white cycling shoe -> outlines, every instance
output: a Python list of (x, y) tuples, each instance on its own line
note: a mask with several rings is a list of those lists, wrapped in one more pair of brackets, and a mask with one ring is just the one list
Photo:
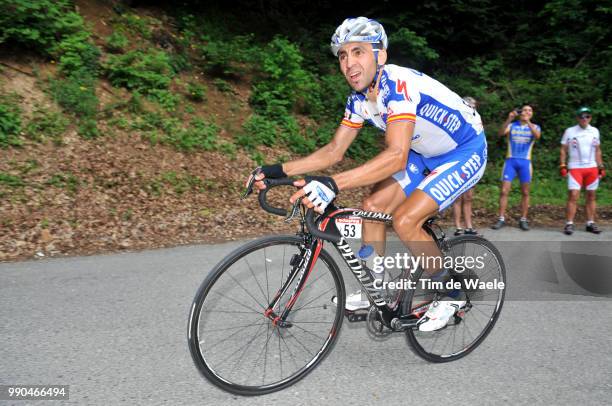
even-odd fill
[(430, 306), (426, 313), (420, 318), (417, 324), (419, 331), (428, 332), (435, 331), (444, 328), (449, 322), (452, 317), (460, 310), (464, 308), (466, 304), (465, 300), (443, 300), (439, 301), (434, 301)]
[(362, 294), (361, 289), (355, 292), (348, 295), (346, 299), (345, 309), (349, 311), (354, 311), (366, 309), (369, 309), (370, 303), (366, 296)]

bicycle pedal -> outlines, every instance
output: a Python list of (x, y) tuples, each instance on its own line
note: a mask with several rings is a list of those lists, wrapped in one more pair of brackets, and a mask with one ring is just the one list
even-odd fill
[(351, 311), (345, 310), (345, 316), (349, 322), (363, 322), (367, 320), (368, 312), (368, 310), (363, 310)]

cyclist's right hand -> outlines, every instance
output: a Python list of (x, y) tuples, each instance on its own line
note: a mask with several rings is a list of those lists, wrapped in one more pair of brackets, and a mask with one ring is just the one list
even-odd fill
[(266, 165), (259, 167), (255, 168), (251, 173), (247, 180), (245, 185), (247, 188), (252, 178), (255, 177), (254, 185), (257, 190), (262, 190), (266, 188), (266, 186), (263, 181), (264, 178), (283, 178), (287, 176), (282, 167), (282, 164), (276, 164), (272, 165)]

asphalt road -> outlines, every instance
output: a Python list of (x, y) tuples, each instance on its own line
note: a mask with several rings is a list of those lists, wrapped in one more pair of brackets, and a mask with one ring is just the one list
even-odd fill
[[(317, 369), (296, 385), (283, 391), (255, 398), (238, 397), (221, 391), (202, 378), (194, 366), (187, 346), (186, 331), (189, 308), (196, 289), (215, 263), (242, 242), (202, 246), (190, 246), (132, 253), (43, 260), (0, 264), (0, 384), (70, 384), (70, 404), (272, 405), (363, 404), (529, 404), (609, 404), (612, 396), (612, 295), (596, 295), (580, 287), (559, 268), (559, 256), (545, 252), (544, 245), (554, 247), (548, 251), (562, 250), (566, 241), (593, 241), (609, 255), (612, 251), (612, 229), (599, 236), (578, 232), (571, 239), (554, 230), (533, 230), (527, 233), (509, 228), (498, 232), (485, 232), (502, 250), (507, 264), (509, 293), (498, 323), (486, 341), (469, 356), (450, 364), (429, 364), (411, 353), (403, 334), (394, 335), (384, 342), (374, 342), (368, 337), (363, 323), (344, 323), (336, 348)], [(57, 404), (61, 402), (21, 401), (13, 404)], [(343, 270), (345, 279), (354, 285), (353, 277)], [(541, 267), (547, 267), (546, 272), (535, 272)]]

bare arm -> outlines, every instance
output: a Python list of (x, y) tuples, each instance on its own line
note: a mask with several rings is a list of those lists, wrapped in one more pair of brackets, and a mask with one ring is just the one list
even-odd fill
[(508, 135), (510, 131), (508, 127), (510, 123), (514, 120), (517, 115), (516, 110), (515, 112), (514, 110), (509, 113), (507, 118), (500, 129), (498, 133), (499, 137)]
[(293, 176), (321, 170), (328, 168), (341, 161), (346, 151), (353, 141), (359, 132), (359, 129), (349, 128), (341, 125), (338, 128), (332, 140), (327, 144), (306, 157), (298, 159), (294, 161), (287, 162), (283, 164), (283, 170), (289, 176)]
[(387, 147), (377, 156), (358, 167), (345, 172), (339, 173), (333, 176), (339, 190), (349, 189), (373, 184), (390, 177), (393, 174), (405, 168), (414, 130), (414, 123), (407, 121), (391, 122), (387, 127), (385, 138)]
[(528, 125), (533, 135), (536, 139), (537, 140), (539, 140), (541, 136), (541, 130), (534, 124), (530, 122), (528, 122)]
[(560, 166), (565, 166), (567, 162), (566, 162), (568, 150), (568, 146), (567, 144), (563, 144), (561, 145), (560, 154)]
[(596, 162), (598, 166), (598, 167), (602, 167), (604, 165), (603, 163), (603, 159), (602, 154), (601, 147), (599, 144), (596, 148)]

